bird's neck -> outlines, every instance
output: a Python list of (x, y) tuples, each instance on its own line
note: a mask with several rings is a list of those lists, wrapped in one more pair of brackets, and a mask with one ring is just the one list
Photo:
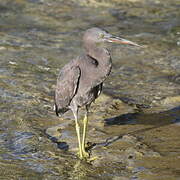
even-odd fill
[(88, 55), (97, 60), (100, 67), (101, 66), (109, 66), (111, 63), (111, 59), (109, 51), (105, 48), (96, 46), (94, 46), (86, 48), (86, 51), (87, 55)]

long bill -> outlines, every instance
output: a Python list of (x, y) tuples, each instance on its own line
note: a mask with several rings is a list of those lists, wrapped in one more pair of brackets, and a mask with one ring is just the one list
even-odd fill
[(118, 37), (110, 36), (112, 37), (107, 38), (107, 41), (113, 43), (125, 44), (139, 47), (144, 47), (142, 46), (141, 46), (134, 42), (130, 41), (129, 40)]

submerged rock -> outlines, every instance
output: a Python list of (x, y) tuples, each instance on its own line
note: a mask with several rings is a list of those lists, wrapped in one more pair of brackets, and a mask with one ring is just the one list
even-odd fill
[(55, 127), (51, 127), (46, 130), (46, 134), (51, 138), (49, 139), (55, 138), (53, 139), (57, 139), (57, 142), (59, 138), (60, 140), (61, 134), (61, 127), (57, 126), (53, 126)]
[(170, 108), (175, 107), (179, 105), (180, 107), (180, 96), (175, 96), (171, 97), (167, 97), (164, 99), (160, 101), (160, 104), (163, 106), (169, 107)]
[(6, 147), (8, 147), (15, 155), (16, 153), (20, 155), (21, 154), (33, 153), (37, 151), (39, 141), (35, 134), (34, 134), (31, 132), (16, 132), (12, 135), (7, 135), (3, 137), (6, 142)]

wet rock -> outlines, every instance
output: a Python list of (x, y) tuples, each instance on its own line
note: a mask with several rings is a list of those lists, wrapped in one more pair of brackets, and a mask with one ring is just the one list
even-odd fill
[(110, 9), (109, 12), (110, 14), (119, 20), (125, 20), (126, 18), (126, 16), (127, 12), (122, 10), (116, 9)]
[[(1, 27), (0, 38), (0, 49), (1, 53), (0, 68), (1, 75), (0, 83), (1, 87), (0, 92), (1, 100), (0, 107), (1, 111), (0, 124), (1, 128), (0, 135), (0, 176), (6, 179), (25, 179), (29, 178), (36, 179), (98, 179), (102, 180), (121, 179), (152, 179), (162, 177), (166, 179), (177, 179), (179, 175), (179, 126), (176, 126), (179, 122), (179, 42), (179, 18), (178, 0), (159, 0), (155, 1), (143, 0), (84, 0), (59, 1), (43, 0), (19, 0), (13, 1), (0, 1), (0, 23)], [(63, 116), (64, 120), (56, 117), (50, 107), (53, 102), (54, 86), (59, 69), (70, 60), (82, 53), (81, 36), (84, 30), (95, 26), (102, 27), (115, 35), (119, 35), (143, 45), (144, 49), (137, 49), (132, 47), (114, 45), (112, 49), (112, 56), (113, 66), (111, 74), (104, 84), (103, 92), (110, 95), (102, 94), (92, 106), (89, 121), (87, 142), (96, 143), (91, 150), (92, 157), (97, 155), (99, 159), (94, 161), (91, 165), (79, 162), (76, 155), (78, 146), (74, 123), (74, 118), (71, 112)], [(80, 122), (84, 114), (83, 108), (80, 114)], [(43, 130), (48, 127), (45, 135)], [(63, 125), (67, 121), (70, 125)]]
[(105, 125), (107, 126), (112, 125), (120, 125), (131, 124), (135, 124), (137, 119), (136, 118), (137, 114), (135, 113), (129, 113), (125, 114), (118, 116), (110, 118), (103, 120), (105, 121)]
[(58, 126), (51, 127), (46, 130), (46, 135), (47, 133), (48, 137), (52, 142), (57, 144), (57, 148), (61, 149), (62, 150), (67, 151), (69, 148), (69, 144), (68, 146), (67, 142), (63, 141), (64, 140), (60, 137), (62, 137), (62, 133), (61, 132), (63, 128), (62, 129), (62, 125), (58, 125)]
[(176, 96), (172, 97), (168, 97), (162, 100), (160, 103), (164, 106), (174, 107), (180, 105), (180, 96)]
[(12, 135), (11, 139), (9, 136), (6, 137), (8, 142), (7, 145), (7, 147), (13, 151), (15, 153), (21, 154), (32, 153), (37, 151), (38, 146), (37, 146), (39, 141), (38, 140), (38, 139), (35, 134), (34, 134), (30, 132), (15, 132), (13, 137)]
[(46, 134), (50, 137), (51, 141), (53, 139), (56, 139), (57, 142), (60, 138), (61, 136), (61, 127), (57, 126), (53, 126), (55, 127), (51, 127), (46, 130)]
[(135, 136), (129, 135), (124, 135), (121, 140), (128, 142), (135, 143), (137, 142), (137, 138)]
[[(153, 112), (157, 111), (156, 112), (168, 111), (169, 109), (169, 112), (177, 107), (179, 107), (180, 103), (180, 96), (173, 96), (169, 97), (163, 97), (156, 99), (153, 100), (152, 104), (153, 104), (151, 109), (150, 110), (151, 112), (155, 111)], [(148, 113), (148, 110), (147, 111)]]
[[(111, 162), (117, 162), (121, 163), (121, 168), (125, 168), (124, 167), (129, 171), (134, 172), (139, 168), (137, 162), (141, 160), (146, 157), (161, 157), (159, 153), (152, 150), (152, 149), (142, 142), (138, 140), (139, 139), (134, 136), (130, 135), (125, 135), (120, 138), (116, 137), (116, 139), (112, 140), (112, 143), (108, 144), (109, 145), (105, 147), (99, 146), (95, 147), (92, 151), (92, 157), (98, 157), (98, 159), (93, 162), (92, 162), (94, 166), (100, 166), (104, 161), (104, 163), (108, 161)], [(142, 171), (144, 170), (142, 169), (141, 169)]]
[(6, 50), (6, 47), (2, 46), (0, 46), (0, 52), (2, 50)]
[[(113, 4), (111, 0), (84, 0), (86, 1), (78, 0), (78, 1), (76, 0), (75, 2), (83, 6), (94, 7), (115, 7), (121, 3), (125, 2), (123, 0), (121, 1), (113, 1)], [(128, 0), (128, 2), (137, 3), (135, 2), (143, 1), (141, 0)], [(75, 0), (71, 0), (73, 1)]]
[(97, 113), (100, 112), (101, 112), (102, 115), (102, 112), (105, 112), (106, 116), (108, 115), (115, 114), (119, 114), (121, 112), (133, 111), (135, 110), (131, 107), (122, 102), (120, 99), (114, 98), (108, 95), (102, 93), (98, 98), (95, 103), (92, 107), (93, 113), (94, 113), (95, 109)]
[(41, 173), (49, 171), (43, 166), (43, 164), (31, 162), (27, 162), (26, 165), (27, 166), (31, 169), (35, 171), (36, 172)]
[(113, 180), (129, 180), (129, 178), (121, 176), (115, 176), (114, 175)]

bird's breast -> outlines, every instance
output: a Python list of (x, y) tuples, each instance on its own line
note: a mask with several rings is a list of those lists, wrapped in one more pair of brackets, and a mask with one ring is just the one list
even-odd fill
[(111, 61), (110, 56), (103, 56), (102, 58), (98, 59), (93, 58), (89, 56), (82, 56), (80, 57), (78, 65), (80, 69), (80, 75), (78, 87), (76, 95), (74, 97), (79, 106), (82, 106), (86, 104), (89, 104), (96, 99), (98, 95), (99, 89), (100, 84), (102, 84), (110, 73), (111, 69)]

